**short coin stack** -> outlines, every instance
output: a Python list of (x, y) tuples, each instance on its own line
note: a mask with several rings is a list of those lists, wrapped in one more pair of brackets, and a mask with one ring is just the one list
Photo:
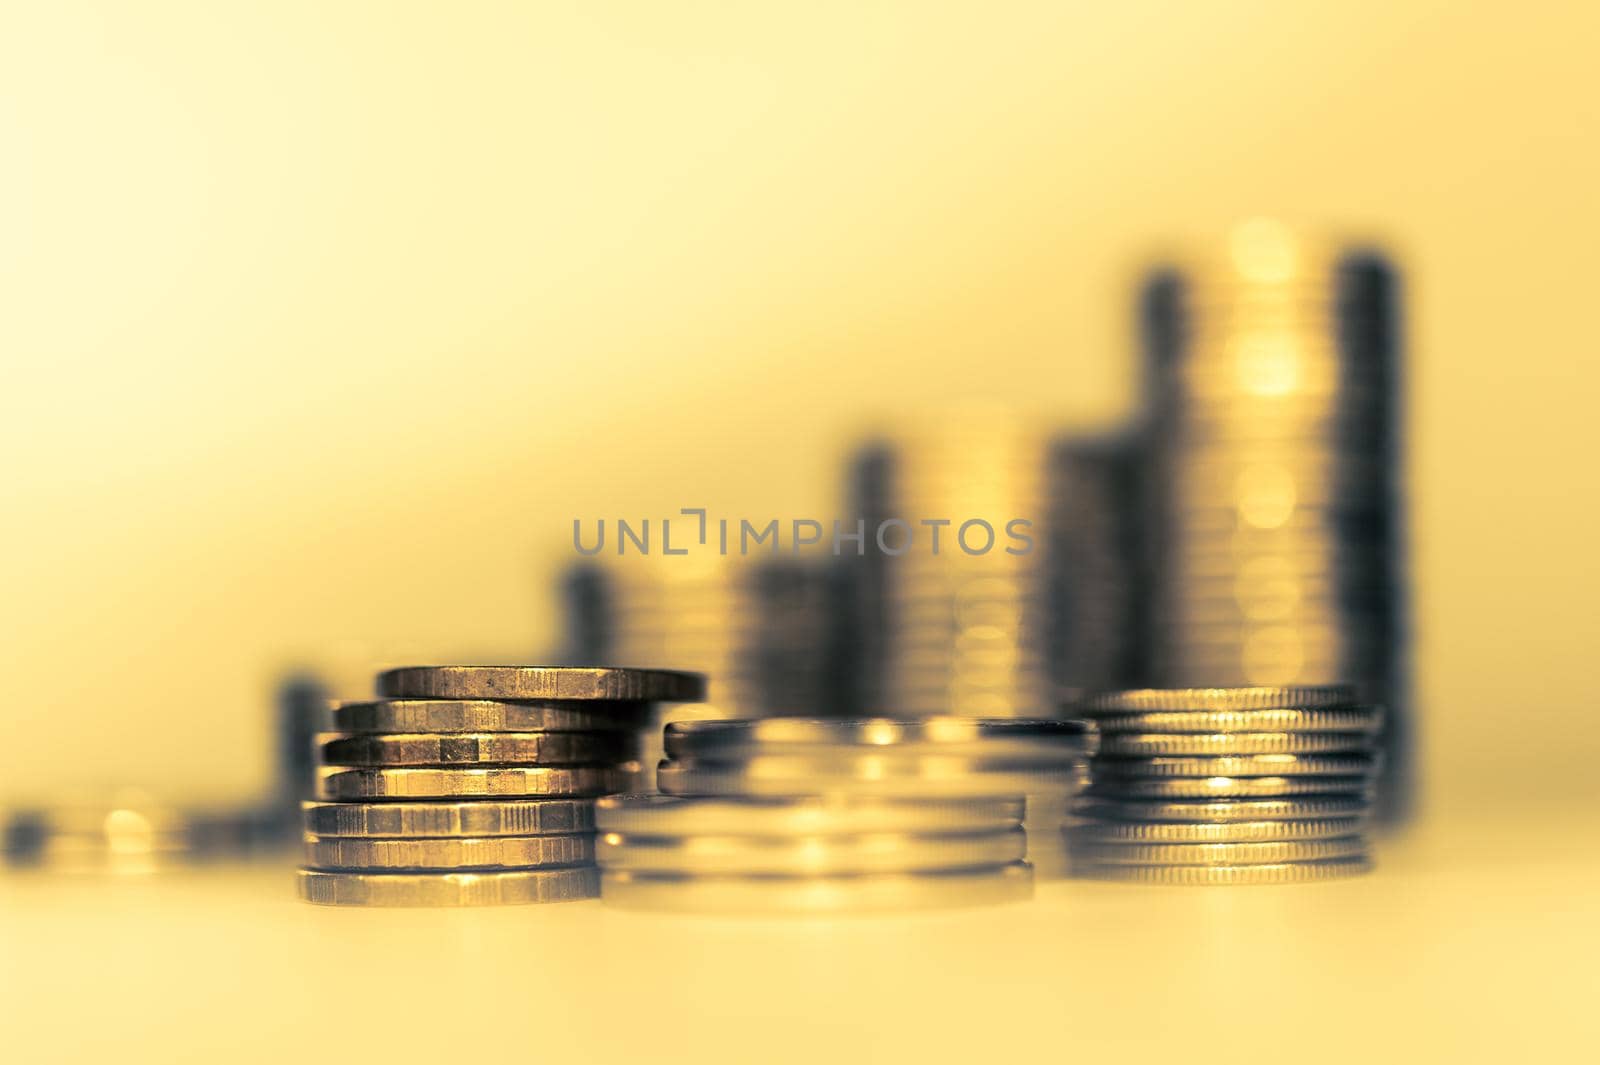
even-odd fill
[(304, 804), (306, 867), (299, 872), (301, 897), (316, 903), (383, 906), (530, 903), (592, 898), (599, 888), (594, 856), (594, 799), (627, 789), (638, 777), (638, 734), (656, 700), (691, 700), (703, 697), (704, 681), (698, 675), (649, 670), (510, 666), (391, 669), (377, 679), (378, 701), (343, 703), (332, 712), (336, 731), (318, 736), (317, 801)]
[(1027, 858), (1044, 878), (1066, 875), (1066, 859), (1061, 833), (1071, 798), (1081, 786), (1096, 737), (1094, 726), (1084, 721), (936, 717), (919, 719), (869, 718), (850, 720), (779, 718), (759, 720), (682, 722), (666, 728), (666, 755), (658, 772), (659, 789), (666, 794), (762, 797), (826, 795), (908, 798), (1026, 797)]
[(1018, 799), (916, 799), (833, 795), (804, 797), (723, 797), (615, 796), (598, 803), (598, 859), (603, 872), (602, 895), (607, 903), (643, 909), (715, 913), (820, 913), (902, 910), (1022, 900), (1031, 894), (1032, 876), (1024, 857), (1023, 802)]
[(1371, 812), (1378, 758), (1372, 747), (1383, 716), (1379, 707), (1357, 704), (1352, 688), (1324, 686), (1287, 688), (1144, 689), (1091, 695), (1073, 709), (1092, 718), (1101, 730), (1100, 751), (1091, 764), (1092, 783), (1075, 807), (1076, 820), (1067, 831), (1075, 876), (1163, 884), (1218, 885), (1288, 883), (1355, 875), (1371, 868), (1365, 829)]

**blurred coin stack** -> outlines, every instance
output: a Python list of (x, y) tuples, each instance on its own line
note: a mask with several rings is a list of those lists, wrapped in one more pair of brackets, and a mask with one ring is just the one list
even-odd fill
[(707, 912), (823, 913), (914, 909), (990, 903), (1026, 898), (1031, 894), (1032, 874), (1023, 858), (1026, 846), (1022, 800), (909, 798), (834, 795), (801, 797), (714, 797), (622, 796), (600, 800), (597, 816), (603, 897), (607, 903), (644, 909)]
[(377, 701), (344, 703), (333, 709), (334, 732), (317, 736), (316, 800), (304, 805), (306, 867), (298, 873), (302, 897), (317, 903), (361, 905), (470, 905), (558, 901), (594, 897), (599, 886), (593, 847), (593, 799), (627, 789), (637, 777), (638, 733), (655, 701), (697, 699), (703, 695), (704, 679), (692, 674), (612, 668), (490, 666), (395, 668), (377, 676)]
[(1093, 719), (1100, 732), (1099, 752), (1091, 763), (1091, 784), (1077, 804), (1068, 836), (1074, 875), (1088, 878), (1179, 885), (1273, 884), (1337, 878), (1368, 871), (1370, 860), (1365, 830), (1372, 811), (1374, 777), (1379, 760), (1373, 741), (1384, 715), (1378, 707), (1356, 703), (1352, 687), (1132, 690), (1089, 695), (1073, 710)]
[(667, 726), (665, 737), (666, 758), (657, 773), (661, 792), (674, 795), (753, 798), (860, 797), (903, 799), (1026, 798), (1027, 857), (1042, 878), (1065, 876), (1066, 856), (1061, 832), (1072, 798), (1084, 782), (1087, 759), (1095, 749), (1095, 729), (1088, 722), (934, 717), (917, 720), (881, 718), (853, 720), (787, 719), (687, 722)]
[(1159, 272), (1146, 284), (1142, 312), (1151, 373), (1154, 553), (1151, 613), (1153, 678), (1161, 684), (1303, 685), (1337, 677), (1358, 683), (1364, 697), (1392, 707), (1383, 745), (1397, 780), (1384, 788), (1386, 802), (1404, 803), (1403, 715), (1392, 712), (1399, 692), (1402, 592), (1398, 574), (1396, 287), (1393, 271), (1381, 257), (1304, 237), (1267, 220), (1238, 227), (1222, 255)]

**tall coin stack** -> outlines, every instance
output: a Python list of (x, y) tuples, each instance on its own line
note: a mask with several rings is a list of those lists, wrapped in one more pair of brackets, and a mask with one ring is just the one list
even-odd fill
[(601, 799), (597, 813), (603, 900), (611, 904), (644, 909), (698, 912), (831, 913), (913, 909), (1002, 902), (1029, 897), (1033, 878), (1024, 857), (1023, 802), (1013, 799), (905, 799), (857, 796), (676, 798), (665, 796), (623, 796)]
[(1066, 857), (1061, 832), (1071, 800), (1084, 781), (1087, 759), (1094, 751), (1096, 732), (1088, 722), (934, 717), (917, 720), (882, 718), (843, 720), (787, 718), (746, 721), (685, 722), (668, 726), (665, 733), (666, 758), (657, 773), (661, 792), (674, 795), (767, 798), (830, 796), (909, 799), (1026, 798), (1027, 857), (1041, 877), (1058, 878), (1066, 873)]
[(316, 903), (379, 906), (452, 906), (563, 901), (593, 897), (599, 889), (594, 856), (594, 799), (627, 789), (637, 776), (638, 735), (655, 701), (701, 699), (704, 679), (692, 674), (613, 668), (494, 666), (444, 666), (394, 669), (377, 676), (378, 701), (344, 703), (333, 709), (334, 732), (317, 736), (316, 801), (304, 803), (306, 867), (298, 872), (301, 897)]
[(1372, 810), (1374, 776), (1379, 759), (1372, 748), (1384, 715), (1379, 707), (1357, 703), (1352, 687), (1314, 687), (1133, 690), (1090, 695), (1073, 709), (1093, 719), (1100, 731), (1100, 750), (1091, 763), (1091, 784), (1075, 807), (1076, 820), (1068, 832), (1074, 875), (1095, 879), (1186, 885), (1269, 884), (1328, 879), (1362, 873), (1371, 867), (1365, 830)]
[(1358, 683), (1364, 697), (1392, 707), (1381, 745), (1390, 755), (1383, 801), (1399, 808), (1405, 801), (1404, 715), (1393, 712), (1401, 681), (1402, 593), (1399, 565), (1397, 302), (1394, 271), (1380, 256), (1310, 239), (1265, 219), (1238, 226), (1221, 256), (1202, 258), (1156, 274), (1145, 287), (1142, 311), (1152, 390), (1151, 435), (1155, 478), (1152, 675), (1161, 684), (1301, 685), (1335, 677)]

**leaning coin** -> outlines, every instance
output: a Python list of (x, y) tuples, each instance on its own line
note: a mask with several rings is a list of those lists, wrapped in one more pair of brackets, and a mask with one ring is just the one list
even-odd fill
[(602, 831), (667, 836), (694, 834), (732, 835), (815, 836), (879, 832), (948, 832), (1006, 828), (1019, 824), (1025, 815), (1023, 799), (968, 798), (964, 799), (870, 797), (846, 795), (760, 798), (744, 797), (678, 797), (662, 795), (620, 795), (597, 800), (595, 820)]
[(1228, 822), (1308, 819), (1330, 817), (1364, 817), (1370, 813), (1370, 801), (1359, 795), (1327, 795), (1290, 798), (1228, 799), (1213, 801), (1163, 801), (1159, 799), (1084, 797), (1073, 804), (1073, 812), (1076, 817), (1122, 822)]
[(1311, 709), (1342, 706), (1354, 703), (1357, 697), (1355, 688), (1344, 685), (1321, 685), (1317, 686), (1139, 689), (1091, 693), (1072, 708), (1096, 712), (1122, 712), (1155, 710), (1204, 711), (1284, 708)]
[(365, 768), (320, 770), (316, 784), (317, 798), (325, 800), (392, 798), (443, 798), (477, 796), (510, 797), (579, 797), (599, 795), (625, 790), (632, 778), (624, 768), (602, 767), (535, 767), (475, 769), (451, 768)]
[(1328, 839), (1360, 833), (1367, 826), (1367, 818), (1360, 816), (1306, 819), (1219, 821), (1204, 823), (1181, 823), (1158, 821), (1084, 821), (1075, 823), (1065, 830), (1070, 843), (1160, 843), (1193, 844)]
[(1375, 732), (1381, 727), (1384, 715), (1381, 707), (1368, 705), (1319, 710), (1284, 709), (1191, 711), (1161, 711), (1097, 714), (1094, 720), (1102, 735), (1102, 751), (1107, 735), (1125, 733), (1339, 732)]
[(515, 666), (436, 666), (398, 668), (379, 673), (375, 683), (380, 696), (439, 699), (662, 701), (699, 701), (705, 698), (706, 685), (704, 675), (660, 670), (614, 668)]
[(1126, 778), (1305, 776), (1350, 776), (1375, 773), (1380, 760), (1371, 754), (1333, 755), (1262, 754), (1237, 756), (1116, 758), (1097, 759), (1093, 766), (1095, 779)]
[(1370, 802), (1373, 796), (1373, 779), (1369, 776), (1295, 776), (1169, 778), (1097, 777), (1084, 794), (1095, 798), (1163, 798), (1186, 799), (1221, 798), (1270, 798), (1309, 795), (1358, 796)]
[(1157, 756), (1202, 756), (1276, 754), (1357, 753), (1372, 750), (1374, 739), (1371, 733), (1303, 732), (1147, 733), (1113, 733), (1102, 738), (1100, 752), (1102, 756), (1152, 757)]
[(340, 766), (440, 766), (482, 764), (521, 765), (575, 765), (616, 763), (635, 756), (637, 743), (624, 733), (547, 732), (527, 733), (384, 734), (378, 735), (319, 734), (318, 753), (322, 764)]
[(643, 836), (603, 832), (597, 842), (597, 859), (604, 870), (624, 869), (642, 872), (711, 875), (841, 875), (914, 872), (1000, 865), (1024, 859), (1029, 841), (1021, 826), (1004, 829), (957, 833), (865, 833), (854, 835), (805, 836), (731, 836), (719, 835)]
[(304, 844), (306, 866), (323, 870), (373, 870), (380, 869), (447, 870), (481, 868), (521, 868), (591, 864), (595, 857), (595, 841), (592, 833), (567, 835), (416, 839), (370, 839), (306, 836)]
[(1093, 842), (1078, 839), (1072, 846), (1074, 860), (1095, 864), (1174, 865), (1242, 865), (1324, 860), (1365, 855), (1368, 847), (1366, 839), (1357, 835), (1317, 840), (1265, 841), (1194, 843)]
[(467, 837), (548, 835), (592, 832), (595, 828), (595, 799), (546, 799), (476, 800), (464, 802), (302, 802), (305, 832), (319, 836), (360, 837)]
[(591, 731), (624, 731), (639, 728), (647, 719), (650, 704), (639, 701), (568, 701), (518, 702), (479, 700), (398, 699), (341, 703), (332, 710), (334, 728), (348, 732), (409, 733)]
[(693, 876), (677, 874), (652, 874), (621, 870), (604, 872), (601, 899), (609, 905), (672, 912), (805, 914), (892, 911), (991, 904), (1030, 898), (1033, 887), (1032, 869), (1024, 862), (985, 868), (917, 874), (874, 874), (855, 876)]
[(1284, 884), (1355, 876), (1370, 871), (1373, 865), (1368, 857), (1355, 857), (1309, 862), (1292, 862), (1246, 865), (1195, 866), (1082, 864), (1074, 867), (1074, 875), (1082, 878), (1166, 885), (1207, 886)]
[(466, 872), (401, 873), (331, 872), (301, 869), (297, 874), (300, 897), (317, 904), (397, 907), (420, 906), (469, 906), (558, 902), (594, 898), (599, 892), (599, 869), (592, 867)]
[(1095, 726), (1085, 721), (933, 717), (917, 720), (886, 718), (838, 719), (771, 718), (755, 720), (717, 720), (680, 722), (667, 725), (664, 740), (667, 756), (675, 758), (704, 757), (711, 758), (736, 757), (764, 753), (818, 753), (846, 747), (885, 753), (965, 753), (987, 757), (1048, 758), (1093, 753)]

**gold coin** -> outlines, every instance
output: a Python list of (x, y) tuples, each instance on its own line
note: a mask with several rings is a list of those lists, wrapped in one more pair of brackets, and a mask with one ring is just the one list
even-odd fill
[(1022, 822), (1026, 808), (1023, 799), (959, 798), (902, 798), (841, 795), (793, 797), (678, 797), (662, 795), (621, 795), (597, 800), (595, 820), (601, 831), (663, 836), (698, 834), (768, 836), (822, 836), (862, 833), (952, 832), (1013, 827)]
[(648, 718), (649, 703), (637, 701), (542, 702), (522, 701), (399, 699), (342, 703), (332, 710), (333, 727), (344, 732), (409, 733), (592, 731), (627, 731), (641, 727)]
[(297, 871), (300, 898), (317, 904), (392, 907), (453, 907), (561, 902), (597, 897), (599, 889), (599, 869), (592, 867), (466, 872), (401, 873), (333, 872), (303, 869)]
[(1309, 709), (1342, 707), (1356, 702), (1357, 694), (1353, 687), (1344, 685), (1317, 685), (1313, 686), (1264, 686), (1207, 688), (1140, 689), (1094, 693), (1084, 697), (1074, 708), (1093, 712), (1168, 711), (1229, 711), (1282, 708)]
[(585, 733), (575, 732), (514, 733), (482, 733), (349, 735), (324, 733), (317, 736), (319, 757), (325, 766), (444, 766), (472, 764), (529, 765), (577, 765), (618, 763), (634, 756), (637, 743), (622, 732)]
[(1222, 798), (1271, 798), (1310, 795), (1345, 795), (1358, 796), (1370, 802), (1373, 796), (1373, 782), (1371, 776), (1306, 776), (1286, 777), (1278, 776), (1244, 777), (1215, 776), (1195, 778), (1173, 778), (1097, 777), (1084, 794), (1096, 798), (1163, 798), (1186, 799)]
[(1357, 834), (1327, 839), (1182, 843), (1099, 842), (1077, 839), (1072, 842), (1073, 859), (1091, 864), (1169, 865), (1246, 865), (1325, 860), (1364, 855), (1368, 845), (1366, 839)]
[(1102, 752), (1105, 736), (1120, 733), (1347, 732), (1375, 732), (1382, 726), (1383, 710), (1375, 705), (1320, 710), (1272, 709), (1227, 711), (1153, 711), (1137, 713), (1096, 714), (1094, 721), (1102, 735)]
[(1074, 790), (1080, 782), (1081, 767), (1069, 761), (1054, 766), (977, 758), (964, 755), (936, 756), (877, 755), (851, 749), (832, 756), (762, 755), (739, 760), (668, 759), (660, 763), (656, 779), (661, 792), (674, 795), (723, 795), (790, 796), (837, 792), (878, 795), (968, 797), (1005, 797)]
[(1326, 839), (1356, 834), (1366, 827), (1368, 818), (1361, 816), (1301, 819), (1221, 821), (1202, 823), (1092, 821), (1075, 823), (1065, 831), (1072, 842), (1084, 841), (1098, 843), (1174, 843), (1179, 844), (1257, 842)]
[(1285, 884), (1348, 877), (1369, 872), (1373, 866), (1369, 857), (1355, 857), (1309, 862), (1290, 862), (1248, 865), (1178, 866), (1152, 865), (1079, 864), (1074, 866), (1074, 875), (1081, 878), (1165, 885), (1204, 886)]
[(1276, 754), (1205, 757), (1159, 757), (1116, 759), (1097, 759), (1091, 767), (1096, 780), (1157, 777), (1164, 778), (1299, 776), (1351, 776), (1375, 773), (1379, 763), (1374, 755), (1343, 755), (1335, 756)]
[(1292, 798), (1224, 799), (1217, 801), (1163, 801), (1159, 799), (1104, 797), (1085, 798), (1075, 803), (1073, 809), (1074, 816), (1114, 822), (1159, 822), (1204, 823), (1314, 819), (1328, 817), (1364, 817), (1370, 813), (1370, 800), (1360, 795), (1323, 795)]
[(1236, 732), (1203, 734), (1195, 733), (1144, 733), (1128, 732), (1107, 735), (1101, 739), (1100, 752), (1101, 756), (1203, 756), (1277, 754), (1354, 753), (1372, 750), (1374, 740), (1370, 733), (1316, 732)]
[(642, 836), (618, 833), (601, 833), (596, 844), (597, 859), (604, 870), (623, 869), (642, 872), (711, 875), (845, 875), (912, 872), (1000, 865), (1025, 859), (1028, 839), (1020, 825), (1008, 828), (956, 833), (869, 833), (819, 836), (723, 835)]
[(388, 869), (431, 870), (485, 868), (521, 868), (593, 864), (596, 844), (592, 833), (536, 836), (500, 836), (469, 838), (387, 839), (305, 836), (304, 846), (306, 866), (323, 870), (365, 870)]
[(705, 699), (705, 677), (699, 674), (645, 669), (577, 667), (505, 666), (432, 666), (391, 669), (377, 675), (375, 688), (382, 697), (397, 698), (507, 700), (698, 701)]
[(595, 828), (595, 799), (478, 800), (463, 802), (304, 802), (302, 808), (306, 833), (319, 836), (356, 837), (464, 837), (548, 835), (592, 832)]
[(477, 769), (451, 768), (366, 768), (318, 770), (317, 798), (327, 800), (391, 798), (516, 797), (581, 797), (601, 795), (626, 790), (632, 775), (623, 767), (521, 767)]
[(1033, 873), (1025, 862), (976, 869), (909, 874), (877, 874), (846, 876), (701, 876), (643, 873), (624, 870), (605, 871), (602, 880), (602, 900), (611, 905), (670, 912), (823, 914), (843, 912), (902, 911), (987, 904), (1023, 900), (1033, 895)]
[(756, 720), (719, 720), (676, 722), (666, 726), (664, 740), (666, 754), (673, 758), (731, 758), (761, 754), (840, 753), (840, 747), (886, 754), (966, 754), (989, 757), (1056, 759), (1094, 753), (1095, 727), (1086, 721), (933, 717), (915, 720), (886, 718), (840, 719), (771, 718)]

